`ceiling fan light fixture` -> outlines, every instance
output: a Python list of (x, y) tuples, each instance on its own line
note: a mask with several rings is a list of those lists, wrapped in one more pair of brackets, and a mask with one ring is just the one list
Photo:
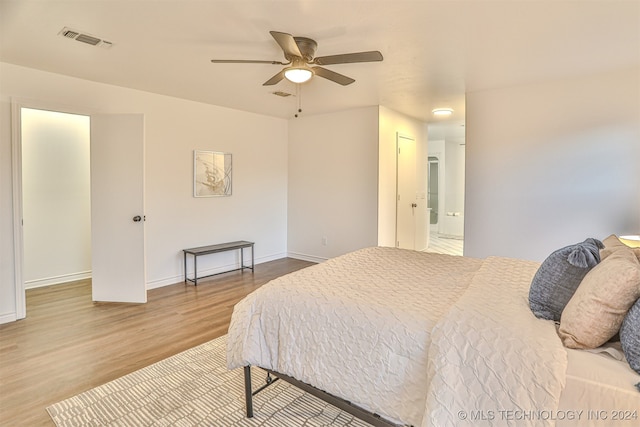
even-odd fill
[(314, 75), (311, 69), (304, 67), (290, 67), (285, 70), (284, 74), (286, 79), (294, 83), (303, 83), (309, 80)]
[(453, 112), (453, 109), (449, 108), (437, 108), (433, 110), (432, 111), (432, 112), (435, 116), (444, 117), (450, 116)]

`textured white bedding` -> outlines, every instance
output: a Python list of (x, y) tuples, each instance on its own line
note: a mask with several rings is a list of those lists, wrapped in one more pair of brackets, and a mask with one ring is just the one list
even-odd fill
[(229, 327), (227, 361), (230, 369), (250, 364), (267, 368), (289, 375), (386, 416), (416, 425), (420, 425), (426, 396), (427, 355), (430, 342), (430, 332), (438, 320), (463, 293), (475, 272), (482, 265), (480, 260), (389, 248), (375, 247), (354, 252), (277, 279), (263, 286), (236, 305)]
[[(574, 402), (581, 402), (584, 387), (571, 376), (567, 376), (567, 352), (562, 346), (552, 322), (537, 319), (529, 310), (527, 299), (530, 282), (539, 264), (525, 261), (502, 258), (475, 259), (379, 247), (354, 252), (277, 279), (263, 286), (236, 305), (228, 332), (227, 363), (230, 369), (252, 364), (286, 374), (387, 417), (413, 426), (532, 425), (552, 426), (563, 409), (573, 409)], [(580, 425), (560, 420), (557, 425)]]
[(571, 349), (566, 349), (568, 358), (568, 365), (566, 375), (566, 386), (560, 401), (560, 410), (566, 412), (573, 411), (581, 415), (579, 423), (566, 419), (557, 421), (557, 427), (574, 426), (594, 427), (615, 426), (633, 426), (640, 425), (640, 393), (633, 385), (640, 382), (640, 375), (633, 371), (620, 351), (618, 360), (606, 354), (598, 354), (594, 352)]
[(504, 258), (491, 257), (486, 259), (472, 280), (470, 287), (433, 329), (429, 361), (428, 397), (425, 417), (421, 426), (498, 425), (529, 426), (553, 426), (555, 421), (541, 412), (556, 413), (564, 382), (567, 360), (565, 351), (557, 335), (554, 322), (538, 320), (529, 309), (527, 296), (531, 280), (539, 265), (533, 262)]

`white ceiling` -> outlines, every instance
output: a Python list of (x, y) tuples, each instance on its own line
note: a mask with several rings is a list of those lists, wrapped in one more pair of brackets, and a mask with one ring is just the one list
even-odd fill
[[(430, 112), (435, 107), (453, 107), (456, 113), (449, 120), (458, 126), (464, 118), (464, 93), (578, 76), (639, 65), (640, 61), (640, 1), (508, 0), (497, 1), (313, 0), (252, 0), (108, 1), (0, 0), (0, 57), (1, 61), (72, 76), (283, 118), (293, 117), (299, 100), (305, 115), (370, 105), (381, 105), (427, 122), (435, 121)], [(372, 50), (382, 51), (384, 62), (334, 65), (325, 67), (357, 79), (354, 84), (344, 87), (318, 77), (301, 86), (301, 98), (273, 96), (275, 90), (296, 94), (296, 87), (286, 80), (270, 88), (261, 85), (282, 67), (268, 64), (211, 64), (210, 59), (284, 60), (281, 50), (269, 34), (270, 29), (312, 38), (318, 42), (317, 56)], [(64, 26), (111, 41), (114, 47), (108, 49), (94, 47), (57, 35)]]

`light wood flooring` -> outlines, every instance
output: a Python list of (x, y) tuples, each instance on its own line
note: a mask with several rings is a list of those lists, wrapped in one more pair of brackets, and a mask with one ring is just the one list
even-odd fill
[(254, 274), (236, 272), (228, 273), (200, 282), (197, 287), (180, 283), (148, 291), (148, 302), (144, 304), (94, 303), (91, 299), (90, 281), (81, 281), (27, 291), (27, 318), (16, 322), (0, 325), (0, 426), (53, 426), (45, 407), (149, 365), (192, 347), (226, 334), (233, 307), (243, 297), (271, 279), (308, 266), (313, 263), (286, 258), (256, 265)]

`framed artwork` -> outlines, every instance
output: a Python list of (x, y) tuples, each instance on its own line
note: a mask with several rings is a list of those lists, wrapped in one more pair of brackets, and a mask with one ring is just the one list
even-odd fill
[(232, 194), (232, 155), (228, 153), (209, 151), (194, 150), (194, 197), (206, 197), (229, 196)]

